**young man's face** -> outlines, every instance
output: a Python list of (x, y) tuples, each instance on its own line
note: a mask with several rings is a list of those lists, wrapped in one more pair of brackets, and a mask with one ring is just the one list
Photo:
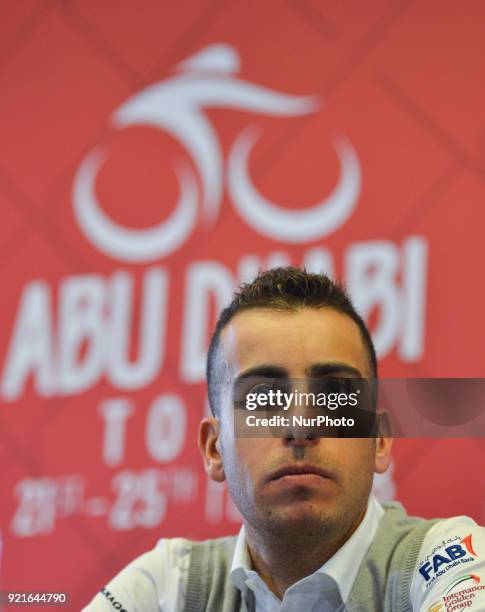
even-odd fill
[[(371, 487), (374, 471), (384, 472), (389, 462), (390, 440), (338, 438), (333, 437), (306, 439), (304, 435), (261, 438), (236, 438), (234, 433), (232, 396), (234, 380), (239, 376), (261, 366), (283, 369), (289, 378), (305, 379), (312, 367), (333, 364), (342, 364), (341, 371), (333, 371), (331, 377), (348, 377), (352, 371), (362, 378), (371, 377), (369, 357), (358, 328), (354, 321), (344, 314), (328, 308), (305, 308), (296, 312), (284, 312), (266, 309), (252, 309), (238, 313), (222, 332), (219, 358), (226, 376), (222, 384), (219, 412), (220, 430), (214, 419), (206, 419), (201, 426), (201, 445), (204, 450), (207, 472), (217, 480), (226, 479), (232, 498), (248, 524), (255, 529), (277, 532), (297, 526), (320, 530), (327, 527), (344, 533), (350, 530), (363, 514)], [(278, 469), (296, 465), (319, 469), (326, 475), (274, 476)], [(218, 432), (217, 441), (207, 443), (208, 421)]]

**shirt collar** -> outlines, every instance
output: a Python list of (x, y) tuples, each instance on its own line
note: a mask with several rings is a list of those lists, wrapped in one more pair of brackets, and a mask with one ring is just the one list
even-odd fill
[[(357, 529), (338, 551), (319, 568), (313, 575), (326, 574), (336, 581), (343, 601), (347, 600), (361, 564), (373, 540), (384, 511), (381, 505), (375, 497), (371, 494), (364, 517)], [(251, 567), (251, 563), (246, 541), (245, 530), (243, 524), (238, 535), (234, 552), (230, 574), (233, 584), (245, 594), (255, 580), (252, 580), (256, 573)]]

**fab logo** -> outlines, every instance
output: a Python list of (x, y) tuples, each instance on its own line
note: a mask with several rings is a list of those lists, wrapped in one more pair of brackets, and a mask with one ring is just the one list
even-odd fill
[(449, 545), (441, 551), (434, 554), (429, 558), (423, 562), (419, 568), (419, 572), (427, 583), (445, 572), (452, 567), (461, 563), (465, 563), (477, 556), (473, 548), (472, 539), (471, 534), (459, 541), (459, 543)]

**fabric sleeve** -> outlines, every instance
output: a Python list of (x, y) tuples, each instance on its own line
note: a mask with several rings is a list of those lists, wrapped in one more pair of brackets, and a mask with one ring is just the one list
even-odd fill
[(186, 592), (186, 586), (190, 557), (190, 542), (182, 538), (161, 539), (154, 549), (138, 557), (127, 566), (104, 587), (81, 612), (153, 612), (157, 611), (168, 612), (175, 612), (183, 608)]
[(469, 517), (460, 516), (438, 522), (426, 534), (418, 556), (418, 560), (412, 579), (410, 592), (413, 612), (445, 612), (449, 610), (485, 611), (485, 529)]

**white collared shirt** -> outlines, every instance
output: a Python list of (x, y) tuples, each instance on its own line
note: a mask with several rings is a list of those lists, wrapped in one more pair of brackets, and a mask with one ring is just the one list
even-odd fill
[(382, 506), (372, 494), (369, 500), (368, 506), (363, 519), (358, 527), (351, 536), (339, 550), (313, 574), (302, 579), (288, 588), (282, 601), (272, 593), (256, 571), (252, 570), (246, 542), (244, 526), (240, 530), (235, 549), (231, 571), (231, 578), (234, 584), (244, 593), (245, 588), (250, 588), (255, 593), (256, 612), (288, 612), (299, 611), (303, 609), (307, 612), (324, 599), (326, 595), (325, 591), (337, 588), (343, 603), (347, 600), (361, 564), (372, 542), (384, 512)]
[[(470, 603), (466, 610), (485, 612), (485, 528), (478, 526), (470, 517), (460, 516), (438, 522), (427, 532), (420, 550), (411, 585), (411, 600), (413, 612), (427, 612), (430, 608), (444, 612), (451, 605), (462, 600)], [(231, 568), (231, 578), (236, 587), (243, 591), (248, 588), (254, 592), (257, 612), (310, 612), (324, 609), (325, 601), (331, 606), (335, 600), (346, 602), (362, 561), (374, 537), (384, 510), (371, 494), (364, 519), (346, 543), (318, 570), (288, 588), (282, 601), (271, 592), (258, 574), (251, 567), (243, 528), (239, 531)], [(188, 540), (181, 538), (161, 539), (153, 550), (137, 558), (125, 568), (93, 599), (83, 612), (111, 612), (124, 609), (130, 612), (181, 612), (184, 608), (191, 547)], [(451, 558), (458, 553), (457, 545), (467, 552), (466, 556)]]

